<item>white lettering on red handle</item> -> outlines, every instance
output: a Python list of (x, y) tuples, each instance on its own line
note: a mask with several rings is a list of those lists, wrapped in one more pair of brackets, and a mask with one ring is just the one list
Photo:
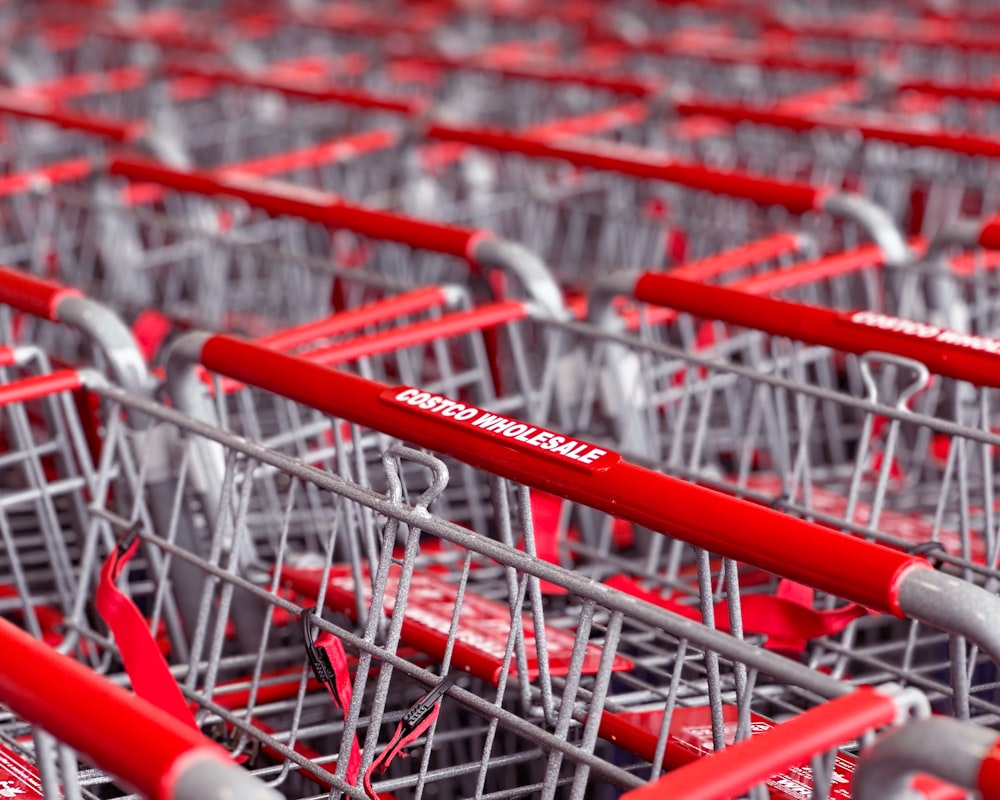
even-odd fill
[[(711, 711), (707, 705), (675, 708), (671, 719), (664, 762), (676, 767), (703, 757), (710, 757), (714, 750)], [(813, 774), (809, 765), (789, 767), (766, 780), (771, 800), (808, 800), (812, 799)], [(646, 750), (653, 753), (663, 720), (663, 711), (658, 709), (644, 711), (619, 713), (614, 715), (621, 722), (633, 729), (633, 735), (646, 739)], [(836, 754), (831, 779), (830, 800), (850, 800), (849, 786), (857, 763), (851, 755)], [(724, 722), (723, 733), (727, 745), (734, 745), (737, 726), (737, 708), (725, 704), (722, 709)], [(762, 734), (774, 727), (775, 722), (751, 711), (750, 718), (751, 734)]]
[(847, 318), (850, 322), (890, 332), (898, 333), (947, 345), (956, 346), (980, 352), (986, 352), (1000, 355), (1000, 340), (949, 330), (932, 324), (909, 320), (869, 311), (850, 313)]
[(478, 432), (486, 434), (493, 439), (525, 450), (548, 454), (567, 464), (593, 471), (604, 470), (621, 460), (619, 454), (575, 438), (486, 411), (480, 408), (412, 387), (389, 390), (382, 395), (383, 400), (408, 409), (426, 412), (452, 420)]

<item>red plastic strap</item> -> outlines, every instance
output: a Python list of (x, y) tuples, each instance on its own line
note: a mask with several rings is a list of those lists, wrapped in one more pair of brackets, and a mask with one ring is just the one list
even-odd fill
[[(743, 595), (740, 600), (744, 633), (767, 635), (767, 648), (800, 654), (805, 651), (809, 640), (838, 633), (852, 621), (869, 612), (855, 603), (834, 610), (820, 611), (812, 608), (813, 590), (791, 581), (782, 580), (775, 595), (755, 594)], [(655, 592), (644, 589), (633, 579), (623, 575), (617, 575), (606, 581), (606, 585), (691, 619), (701, 621), (701, 613), (697, 607), (681, 603)], [(727, 605), (723, 602), (715, 606), (717, 628), (727, 633), (730, 629)]]
[(118, 646), (126, 672), (137, 695), (182, 722), (198, 730), (194, 717), (167, 665), (145, 620), (130, 598), (117, 588), (116, 582), (122, 571), (138, 549), (139, 540), (135, 539), (124, 551), (116, 547), (105, 561), (101, 569), (95, 600), (98, 612), (110, 629)]
[[(326, 631), (322, 631), (314, 643), (314, 647), (326, 653), (334, 673), (334, 683), (324, 683), (335, 705), (346, 713), (351, 703), (353, 694), (346, 654), (342, 643), (339, 638)], [(347, 770), (347, 780), (352, 786), (356, 784), (361, 762), (361, 752), (356, 736), (353, 737)]]
[(391, 740), (379, 756), (374, 760), (365, 773), (363, 780), (363, 787), (369, 800), (380, 800), (380, 796), (374, 791), (371, 785), (371, 778), (377, 769), (380, 774), (384, 773), (396, 756), (407, 757), (402, 751), (423, 734), (436, 721), (440, 708), (440, 703), (435, 703), (431, 712), (417, 725), (409, 733), (404, 733), (404, 726), (402, 721), (398, 724)]
[(148, 309), (139, 313), (132, 325), (132, 333), (144, 356), (148, 362), (153, 362), (173, 329), (173, 324), (169, 317), (159, 311)]

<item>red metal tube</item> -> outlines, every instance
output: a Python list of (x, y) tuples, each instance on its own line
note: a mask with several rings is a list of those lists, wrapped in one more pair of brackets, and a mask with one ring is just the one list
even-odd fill
[(53, 373), (28, 377), (9, 383), (0, 385), (0, 407), (46, 396), (60, 392), (74, 390), (82, 387), (83, 383), (79, 373), (74, 370), (61, 370)]
[(1000, 341), (951, 331), (926, 323), (915, 322), (868, 311), (843, 312), (748, 294), (735, 289), (700, 284), (659, 273), (645, 273), (636, 282), (634, 296), (638, 300), (792, 339), (856, 354), (872, 351), (888, 352), (920, 361), (936, 374), (982, 385), (1000, 388)]
[(850, 694), (825, 703), (731, 746), (685, 765), (650, 783), (623, 795), (622, 800), (650, 800), (673, 797), (689, 800), (717, 800), (741, 795), (753, 785), (785, 770), (807, 764), (812, 756), (832, 750), (864, 733), (892, 723), (896, 718), (897, 710), (892, 698), (869, 687), (861, 687)]
[(83, 296), (78, 290), (32, 276), (26, 273), (7, 267), (0, 266), (0, 302), (32, 315), (52, 321), (58, 321), (57, 309), (61, 301), (68, 297), (78, 297)]
[(170, 800), (174, 795), (174, 783), (192, 758), (209, 758), (233, 765), (224, 750), (164, 712), (106, 680), (83, 665), (55, 651), (5, 620), (0, 620), (0, 650), (6, 654), (0, 661), (0, 700), (21, 717), (44, 729), (79, 752), (90, 762), (154, 800)]
[(395, 213), (371, 209), (346, 203), (330, 193), (276, 181), (231, 175), (227, 177), (201, 170), (182, 170), (164, 166), (152, 161), (124, 157), (113, 159), (108, 167), (109, 172), (137, 182), (154, 182), (175, 190), (207, 195), (223, 195), (238, 198), (252, 206), (276, 215), (291, 215), (335, 228), (345, 228), (372, 238), (401, 243), (417, 248), (467, 258), (470, 245), (481, 233), (477, 231), (447, 224), (430, 222)]
[(823, 200), (832, 192), (831, 188), (709, 168), (698, 164), (682, 162), (649, 149), (601, 141), (582, 139), (541, 140), (534, 137), (498, 129), (463, 127), (454, 125), (432, 124), (427, 131), (427, 138), (458, 142), (499, 151), (564, 160), (578, 166), (617, 172), (644, 179), (659, 180), (728, 196), (747, 199), (760, 204), (784, 207), (794, 213), (799, 214), (821, 209)]

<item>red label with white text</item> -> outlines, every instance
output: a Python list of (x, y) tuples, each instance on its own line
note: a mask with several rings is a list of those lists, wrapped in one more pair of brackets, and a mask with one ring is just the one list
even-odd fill
[(381, 396), (382, 400), (412, 411), (441, 417), (474, 432), (484, 435), (497, 442), (531, 453), (548, 455), (558, 462), (590, 471), (604, 470), (622, 460), (619, 454), (575, 438), (487, 411), (474, 406), (412, 387), (400, 387), (385, 391)]
[(0, 744), (0, 798), (18, 798), (18, 800), (42, 800), (43, 796), (39, 775), (35, 767), (13, 751)]
[(928, 323), (911, 320), (871, 311), (847, 312), (839, 318), (844, 321), (889, 332), (978, 352), (1000, 355), (1000, 339), (959, 332)]
[[(452, 657), (452, 665), (496, 684), (500, 675), (512, 620), (511, 611), (506, 604), (477, 595), (468, 586), (463, 596)], [(401, 635), (404, 642), (440, 660), (444, 656), (458, 598), (457, 586), (426, 572), (416, 572), (412, 576), (408, 592)], [(544, 631), (549, 675), (567, 676), (575, 637), (574, 632), (545, 626)], [(353, 617), (356, 611), (353, 579), (347, 566), (338, 565), (331, 568), (325, 603), (332, 609)], [(319, 590), (320, 570), (283, 569), (282, 577), (295, 589), (308, 595), (315, 595)], [(529, 679), (537, 678), (539, 671), (534, 622), (530, 616), (521, 616), (521, 624)], [(400, 568), (393, 565), (387, 581), (383, 610), (389, 616), (395, 607)], [(602, 651), (597, 645), (587, 644), (582, 670), (585, 675), (598, 673)], [(632, 668), (631, 661), (616, 655), (611, 669), (624, 672)], [(366, 577), (365, 598), (370, 599), (371, 592), (366, 573), (362, 574)], [(512, 660), (509, 673), (516, 674), (518, 665)]]

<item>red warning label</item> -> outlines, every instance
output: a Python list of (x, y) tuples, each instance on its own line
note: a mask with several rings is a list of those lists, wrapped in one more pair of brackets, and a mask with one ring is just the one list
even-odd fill
[(17, 798), (21, 800), (43, 800), (42, 789), (38, 773), (34, 766), (13, 751), (0, 744), (0, 798)]

